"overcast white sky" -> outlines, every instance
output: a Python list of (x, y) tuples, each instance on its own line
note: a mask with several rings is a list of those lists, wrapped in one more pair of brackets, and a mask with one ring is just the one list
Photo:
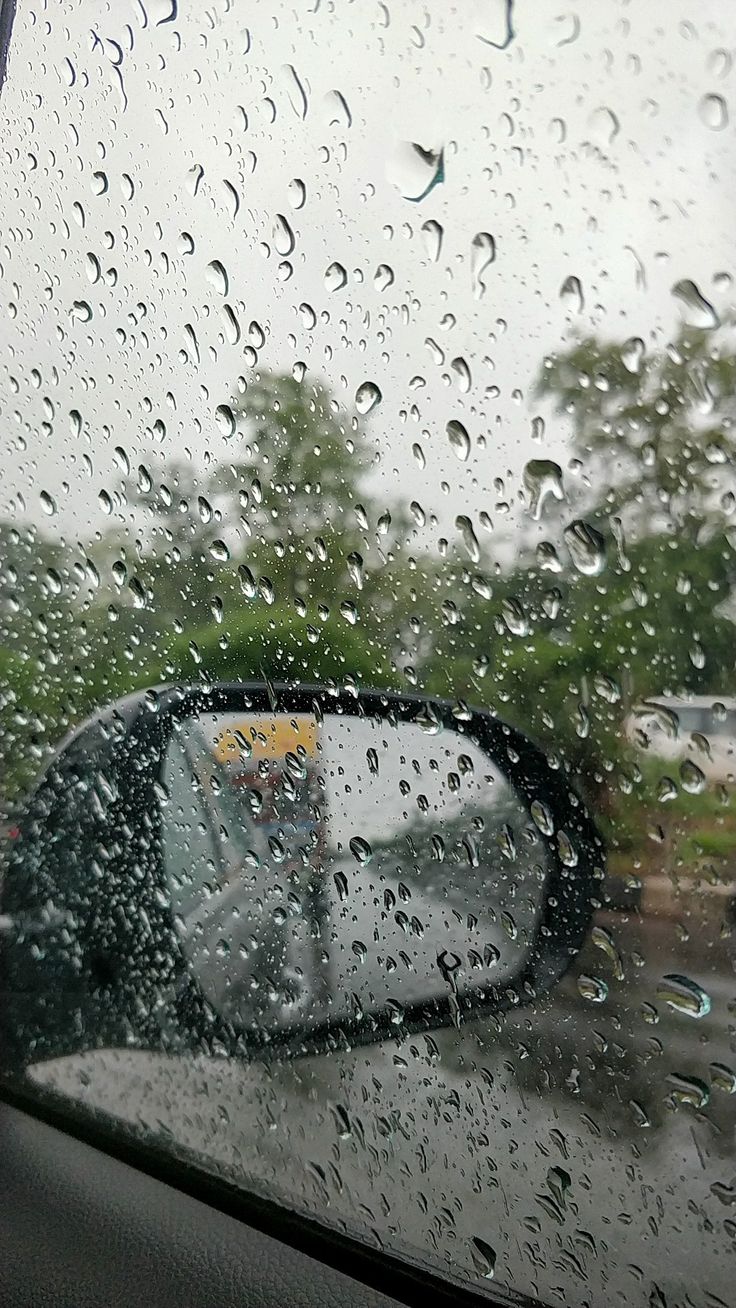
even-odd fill
[[(384, 394), (369, 423), (379, 460), (374, 483), (387, 500), (417, 499), (451, 529), (456, 513), (494, 509), (493, 480), (510, 470), (513, 495), (528, 457), (566, 458), (564, 422), (548, 422), (544, 447), (530, 441), (533, 380), (543, 355), (563, 345), (571, 330), (643, 338), (653, 347), (670, 340), (681, 314), (672, 284), (691, 277), (724, 314), (734, 289), (713, 278), (734, 266), (734, 100), (729, 9), (717, 0), (628, 3), (623, 0), (516, 0), (513, 39), (504, 51), (487, 43), (502, 35), (505, 4), (484, 0), (428, 5), (411, 0), (300, 3), (179, 0), (97, 0), (19, 0), (4, 97), (1, 292), (3, 517), (23, 513), (76, 539), (108, 524), (97, 493), (116, 484), (115, 446), (152, 468), (189, 450), (198, 465), (234, 457), (213, 416), (241, 373), (252, 319), (265, 331), (260, 365), (289, 372), (298, 359), (328, 383), (349, 411), (359, 383), (374, 380)], [(445, 178), (419, 204), (404, 197), (393, 181), (406, 175), (400, 146), (411, 141), (445, 152)], [(472, 241), (486, 231), (497, 243), (481, 299), (473, 295)], [(286, 216), (296, 238), (286, 282), (273, 233), (278, 213)], [(462, 421), (474, 442), (470, 459), (461, 464), (444, 434), (450, 418)], [(445, 229), (439, 259), (430, 260), (421, 227), (432, 220)], [(335, 259), (348, 271), (344, 289), (327, 291), (324, 272)], [(473, 386), (464, 395), (449, 364), (459, 355), (469, 364)], [(559, 297), (568, 276), (581, 279), (583, 310)], [(306, 204), (296, 211), (290, 206), (290, 182), (297, 177), (306, 187)], [(373, 284), (377, 265), (389, 264), (395, 279), (386, 290)], [(38, 497), (44, 489), (57, 499), (56, 520), (46, 519)], [(227, 272), (227, 292), (207, 268), (216, 259)], [(71, 432), (71, 409), (83, 416), (83, 438)], [(419, 440), (428, 460), (421, 471), (410, 451)], [(184, 255), (180, 233), (191, 233), (195, 252)], [(74, 315), (74, 302), (87, 301), (93, 316)], [(185, 324), (195, 330), (200, 356), (195, 359)], [(427, 337), (445, 352), (444, 366), (433, 357)], [(225, 304), (240, 324), (235, 343)], [(204, 170), (194, 195), (192, 168)]]

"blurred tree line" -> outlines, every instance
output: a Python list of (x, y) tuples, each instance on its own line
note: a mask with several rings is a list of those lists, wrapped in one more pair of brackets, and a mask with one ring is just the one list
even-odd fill
[(622, 730), (623, 720), (646, 695), (697, 692), (729, 695), (734, 685), (736, 548), (733, 478), (736, 356), (721, 334), (685, 328), (671, 347), (648, 355), (642, 341), (608, 342), (589, 337), (542, 361), (536, 391), (572, 428), (566, 469), (541, 456), (526, 465), (523, 489), (529, 528), (511, 541), (494, 532), (493, 559), (468, 516), (457, 517), (455, 538), (441, 554), (422, 547), (406, 499), (380, 503), (370, 489), (371, 446), (359, 416), (345, 415), (324, 386), (305, 377), (263, 373), (217, 411), (233, 433), (234, 462), (203, 474), (189, 462), (127, 470), (117, 493), (131, 511), (135, 529), (108, 531), (81, 551), (59, 546), (35, 528), (0, 523), (0, 687), (2, 792), (8, 799), (28, 785), (52, 745), (93, 708), (131, 690), (174, 680), (261, 679), (337, 682), (411, 689), (482, 704), (525, 729), (563, 765), (599, 811), (637, 783), (637, 765)]

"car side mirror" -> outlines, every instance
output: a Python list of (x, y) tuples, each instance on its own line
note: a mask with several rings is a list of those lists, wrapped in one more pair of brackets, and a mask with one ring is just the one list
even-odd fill
[(21, 815), (2, 891), (0, 1024), (6, 1068), (95, 1047), (119, 1046), (222, 1052), (243, 1058), (306, 1053), (436, 1029), (528, 1002), (554, 986), (582, 944), (604, 865), (602, 843), (580, 800), (531, 740), (490, 714), (420, 697), (243, 683), (202, 688), (166, 688), (127, 698), (79, 730), (59, 753)]

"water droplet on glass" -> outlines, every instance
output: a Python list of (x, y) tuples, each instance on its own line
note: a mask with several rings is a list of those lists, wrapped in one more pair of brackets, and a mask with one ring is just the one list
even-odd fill
[(306, 186), (302, 179), (296, 178), (290, 181), (287, 190), (287, 198), (292, 209), (299, 210), (303, 207), (306, 202)]
[(291, 106), (298, 118), (305, 120), (308, 110), (308, 100), (305, 88), (293, 64), (286, 64), (283, 69), (283, 78), (286, 91)]
[(637, 374), (640, 372), (642, 363), (645, 355), (645, 348), (644, 341), (639, 337), (632, 337), (623, 343), (621, 351), (622, 362), (628, 371), (633, 374)]
[(205, 524), (212, 522), (213, 513), (212, 506), (205, 497), (200, 495), (197, 499), (197, 507), (200, 520)]
[(598, 1004), (604, 1003), (608, 994), (608, 986), (602, 979), (586, 974), (581, 974), (577, 980), (577, 985), (578, 993), (586, 1000), (593, 1003)]
[(694, 981), (687, 977), (679, 974), (666, 974), (657, 988), (657, 998), (667, 1003), (669, 1007), (692, 1018), (699, 1019), (707, 1015), (711, 1008), (711, 1000), (706, 991)]
[(475, 22), (475, 36), (482, 42), (498, 50), (505, 50), (514, 38), (513, 17), (514, 0), (483, 0), (483, 4), (474, 6)]
[(195, 245), (194, 240), (191, 234), (187, 232), (181, 232), (177, 241), (177, 249), (179, 254), (183, 256), (187, 256), (194, 253)]
[(444, 181), (444, 149), (432, 150), (413, 142), (403, 141), (396, 146), (387, 168), (388, 178), (397, 188), (405, 199), (415, 202), (419, 202), (427, 197), (436, 186)]
[(325, 120), (328, 126), (336, 126), (346, 128), (352, 127), (352, 115), (344, 95), (338, 90), (333, 89), (326, 94), (323, 102), (325, 110)]
[(605, 566), (605, 543), (603, 537), (595, 528), (581, 520), (576, 520), (564, 529), (563, 536), (575, 568), (582, 574), (590, 576), (600, 575)]
[(480, 545), (475, 532), (471, 519), (466, 515), (458, 515), (455, 521), (455, 525), (459, 532), (465, 548), (469, 556), (473, 562), (479, 562), (481, 556)]
[(465, 394), (470, 392), (472, 385), (472, 379), (470, 369), (466, 360), (459, 356), (452, 360), (450, 365), (457, 378), (458, 386), (461, 392)]
[(425, 249), (428, 257), (432, 262), (438, 262), (440, 255), (442, 246), (443, 234), (443, 229), (440, 223), (435, 220), (428, 220), (422, 224), (421, 231), (423, 236)]
[(40, 491), (39, 499), (43, 510), (48, 516), (54, 516), (57, 511), (57, 505), (53, 496), (45, 490)]
[(213, 260), (207, 264), (206, 276), (208, 282), (221, 296), (226, 296), (228, 292), (228, 278), (227, 273), (222, 263), (218, 260)]
[(486, 1279), (493, 1279), (497, 1258), (495, 1250), (484, 1240), (476, 1236), (471, 1239), (471, 1254), (474, 1266), (479, 1275)]
[(371, 860), (373, 851), (371, 846), (368, 841), (358, 835), (350, 839), (349, 846), (351, 852), (358, 863), (362, 866), (366, 866)]
[(346, 560), (348, 573), (359, 591), (362, 589), (364, 584), (364, 562), (362, 557), (357, 551), (353, 551), (348, 555)]
[(679, 768), (681, 784), (684, 790), (692, 794), (699, 794), (705, 789), (706, 783), (706, 777), (702, 770), (690, 759), (684, 759)]
[(461, 461), (467, 461), (471, 450), (471, 441), (467, 431), (463, 424), (459, 420), (453, 419), (447, 423), (446, 430), (447, 436), (452, 450)]
[(719, 131), (723, 130), (727, 127), (729, 120), (728, 109), (725, 99), (718, 94), (710, 93), (703, 96), (699, 102), (698, 111), (701, 120), (706, 127), (712, 130)]
[(232, 437), (235, 431), (236, 425), (235, 417), (231, 408), (228, 404), (220, 404), (215, 410), (215, 420), (220, 431), (225, 437)]
[(293, 231), (286, 217), (282, 214), (278, 213), (276, 216), (273, 227), (273, 240), (274, 246), (278, 253), (283, 257), (288, 257), (293, 251), (295, 247), (295, 239)]
[(549, 836), (554, 835), (554, 822), (552, 814), (548, 806), (539, 800), (534, 800), (530, 806), (530, 810), (532, 818), (539, 831), (543, 834)]
[(530, 496), (530, 510), (535, 521), (541, 518), (544, 504), (549, 496), (558, 501), (564, 499), (564, 493), (562, 481), (562, 471), (559, 465), (553, 461), (535, 459), (530, 461), (524, 466), (523, 476), (524, 484)]
[(329, 265), (325, 273), (324, 279), (325, 287), (328, 292), (335, 292), (343, 288), (346, 284), (348, 279), (347, 272), (343, 265), (336, 261)]
[(394, 282), (394, 274), (392, 268), (386, 264), (380, 264), (376, 269), (374, 276), (374, 284), (377, 290), (383, 292), (389, 288)]
[(471, 244), (471, 274), (474, 298), (481, 300), (486, 289), (484, 274), (488, 267), (494, 262), (496, 255), (496, 243), (494, 238), (489, 232), (479, 232), (473, 238)]
[(592, 113), (589, 120), (593, 135), (603, 144), (611, 145), (620, 131), (620, 123), (615, 113), (609, 108), (601, 106)]
[(366, 381), (361, 384), (358, 388), (355, 395), (355, 405), (359, 414), (366, 415), (372, 411), (380, 402), (382, 398), (382, 394), (379, 388), (374, 382)]
[(711, 330), (717, 328), (720, 324), (720, 320), (714, 308), (701, 293), (695, 282), (689, 279), (684, 279), (675, 283), (672, 288), (672, 293), (680, 302), (684, 310), (684, 320), (686, 325), (704, 330)]
[(709, 1089), (705, 1082), (695, 1077), (685, 1076), (675, 1072), (671, 1072), (666, 1077), (666, 1083), (671, 1089), (672, 1098), (679, 1103), (698, 1109), (705, 1107), (709, 1101), (710, 1095)]
[(560, 298), (564, 305), (573, 312), (582, 312), (584, 305), (584, 299), (582, 285), (580, 279), (574, 275), (570, 275), (564, 279), (560, 289)]
[(241, 564), (238, 568), (238, 577), (242, 593), (249, 599), (255, 599), (257, 592), (257, 585), (253, 574), (247, 565)]
[(230, 557), (230, 552), (225, 542), (220, 539), (216, 539), (210, 544), (209, 551), (211, 557), (218, 562), (227, 562)]

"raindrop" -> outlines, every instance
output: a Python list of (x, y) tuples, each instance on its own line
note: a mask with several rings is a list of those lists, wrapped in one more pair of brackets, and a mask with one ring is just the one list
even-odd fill
[(544, 503), (550, 496), (559, 501), (564, 499), (564, 493), (562, 481), (562, 471), (559, 465), (553, 461), (536, 459), (528, 461), (523, 470), (523, 478), (524, 484), (530, 496), (530, 510), (535, 521), (541, 519)]
[(394, 282), (394, 273), (390, 266), (386, 264), (380, 264), (376, 269), (374, 276), (374, 285), (379, 292), (383, 292), (389, 288)]
[(539, 800), (534, 800), (531, 805), (530, 810), (532, 818), (539, 831), (544, 835), (549, 836), (554, 835), (554, 822), (552, 814), (548, 806)]
[(346, 560), (348, 573), (358, 590), (362, 590), (364, 583), (364, 562), (362, 557), (357, 551), (353, 551), (348, 555)]
[(469, 366), (466, 360), (459, 356), (452, 360), (450, 365), (457, 378), (458, 386), (462, 393), (467, 394), (471, 390), (472, 384), (472, 379)]
[(476, 7), (477, 23), (475, 34), (480, 41), (498, 50), (504, 50), (509, 46), (515, 35), (513, 27), (513, 8), (514, 0), (483, 0), (482, 6)]
[(340, 902), (346, 902), (349, 894), (347, 878), (344, 872), (339, 871), (334, 874), (334, 881)]
[(236, 426), (236, 422), (235, 417), (231, 408), (228, 404), (219, 404), (215, 410), (215, 420), (220, 431), (227, 438), (232, 437), (235, 432)]
[(440, 223), (435, 220), (429, 220), (422, 224), (421, 231), (423, 236), (425, 249), (428, 257), (432, 262), (437, 262), (440, 256), (443, 238), (443, 229)]
[(187, 189), (194, 198), (197, 194), (204, 175), (204, 170), (201, 164), (197, 163), (190, 168), (187, 173), (186, 182)]
[(290, 206), (295, 210), (300, 210), (306, 202), (306, 187), (303, 179), (295, 178), (290, 181), (287, 190), (287, 196)]
[(594, 111), (589, 120), (593, 133), (603, 144), (611, 145), (620, 131), (620, 123), (615, 113), (609, 108), (602, 106)]
[(178, 253), (183, 256), (194, 254), (195, 245), (194, 240), (191, 234), (187, 232), (181, 232), (178, 238), (177, 245)]
[(471, 244), (471, 273), (474, 297), (479, 300), (483, 297), (486, 289), (484, 274), (488, 267), (494, 262), (496, 255), (496, 245), (494, 237), (489, 232), (480, 232), (475, 235)]
[(704, 125), (712, 130), (719, 131), (723, 130), (727, 127), (729, 120), (727, 104), (723, 97), (717, 94), (711, 93), (703, 96), (700, 101), (698, 107), (699, 116)]
[(419, 202), (427, 197), (436, 186), (444, 181), (444, 149), (435, 151), (424, 147), (414, 142), (400, 142), (395, 149), (387, 169), (389, 179), (397, 188), (405, 199), (415, 202)]
[(71, 317), (82, 323), (88, 323), (91, 321), (93, 314), (91, 306), (86, 300), (73, 301), (71, 313)]
[(525, 637), (529, 632), (529, 625), (527, 616), (522, 602), (517, 597), (507, 597), (502, 600), (502, 613), (507, 629), (514, 635)]
[(358, 835), (350, 839), (349, 846), (351, 852), (358, 863), (362, 866), (366, 866), (371, 860), (373, 851), (371, 846), (368, 841)]
[(255, 579), (249, 567), (242, 563), (238, 568), (238, 576), (242, 593), (249, 599), (255, 599), (257, 592), (257, 587)]
[(678, 974), (666, 974), (657, 988), (657, 998), (665, 1002), (673, 1009), (692, 1018), (699, 1019), (708, 1014), (711, 1008), (711, 999), (704, 989), (688, 977)]
[(211, 505), (205, 497), (200, 495), (197, 499), (197, 507), (200, 520), (205, 524), (209, 524), (212, 520), (213, 514), (213, 510)]
[(463, 424), (459, 420), (453, 419), (446, 424), (446, 432), (451, 447), (457, 458), (464, 462), (468, 459), (471, 449), (471, 441), (467, 431)]
[(717, 328), (720, 324), (719, 318), (714, 308), (703, 296), (694, 281), (686, 278), (675, 283), (672, 288), (672, 293), (682, 304), (684, 311), (684, 320), (686, 325), (703, 330), (711, 330)]
[(305, 120), (308, 110), (308, 101), (306, 91), (296, 70), (292, 64), (286, 64), (283, 70), (286, 92), (294, 112), (300, 119)]
[(577, 980), (577, 989), (582, 998), (590, 1002), (597, 1004), (605, 1003), (608, 993), (608, 987), (602, 979), (586, 974), (581, 974)]
[(324, 278), (325, 287), (328, 292), (335, 292), (345, 287), (348, 279), (347, 272), (343, 265), (336, 261), (329, 265), (325, 273)]
[(480, 1276), (486, 1279), (492, 1279), (494, 1276), (497, 1256), (495, 1250), (484, 1240), (476, 1236), (471, 1239), (471, 1255), (475, 1267)]
[(355, 605), (352, 601), (344, 600), (340, 604), (340, 613), (344, 620), (353, 626), (357, 624), (359, 615)]
[(457, 515), (455, 522), (456, 527), (459, 532), (467, 553), (473, 562), (479, 562), (481, 555), (480, 546), (470, 518), (466, 515)]
[(293, 251), (295, 247), (295, 239), (293, 231), (286, 217), (282, 214), (278, 213), (274, 222), (273, 231), (273, 242), (276, 249), (279, 254), (284, 257), (288, 257)]
[(221, 296), (226, 296), (228, 292), (228, 278), (227, 273), (222, 263), (218, 260), (213, 260), (207, 264), (206, 276), (208, 282)]
[(91, 284), (95, 284), (100, 279), (101, 271), (99, 261), (93, 253), (90, 252), (85, 255), (85, 269), (88, 279)]
[(355, 405), (359, 414), (366, 415), (372, 411), (380, 402), (382, 398), (382, 394), (379, 388), (374, 382), (366, 381), (361, 384), (358, 388), (355, 395)]
[(323, 101), (326, 112), (326, 121), (328, 126), (336, 126), (348, 128), (352, 127), (352, 115), (346, 100), (341, 91), (333, 89), (326, 94)]
[(713, 1087), (729, 1095), (736, 1093), (736, 1074), (731, 1069), (724, 1065), (719, 1063), (711, 1063), (709, 1066), (709, 1073)]
[(666, 1082), (672, 1089), (672, 1098), (677, 1102), (698, 1109), (705, 1107), (709, 1101), (710, 1095), (709, 1089), (705, 1082), (695, 1077), (688, 1077), (672, 1071), (666, 1078)]
[(605, 543), (601, 534), (594, 528), (581, 520), (576, 520), (564, 529), (563, 536), (575, 568), (582, 574), (590, 576), (600, 575), (605, 566)]
[(96, 171), (92, 173), (91, 182), (91, 188), (94, 194), (98, 196), (105, 194), (108, 189), (108, 180), (104, 171)]
[(580, 279), (574, 275), (569, 275), (563, 282), (560, 289), (560, 298), (565, 306), (574, 312), (582, 312), (584, 305), (584, 299), (582, 285)]
[(43, 510), (48, 516), (54, 516), (57, 511), (57, 505), (53, 496), (45, 490), (40, 491), (39, 499)]
[(702, 770), (690, 759), (684, 759), (679, 768), (681, 784), (684, 790), (692, 794), (699, 794), (704, 790), (706, 783), (706, 777)]
[(644, 341), (639, 337), (631, 337), (622, 345), (621, 355), (622, 361), (627, 370), (633, 374), (637, 374), (641, 371), (641, 367), (645, 354), (645, 348)]
[(216, 539), (210, 544), (209, 551), (211, 557), (218, 562), (227, 562), (230, 558), (230, 552), (224, 541), (220, 539)]

